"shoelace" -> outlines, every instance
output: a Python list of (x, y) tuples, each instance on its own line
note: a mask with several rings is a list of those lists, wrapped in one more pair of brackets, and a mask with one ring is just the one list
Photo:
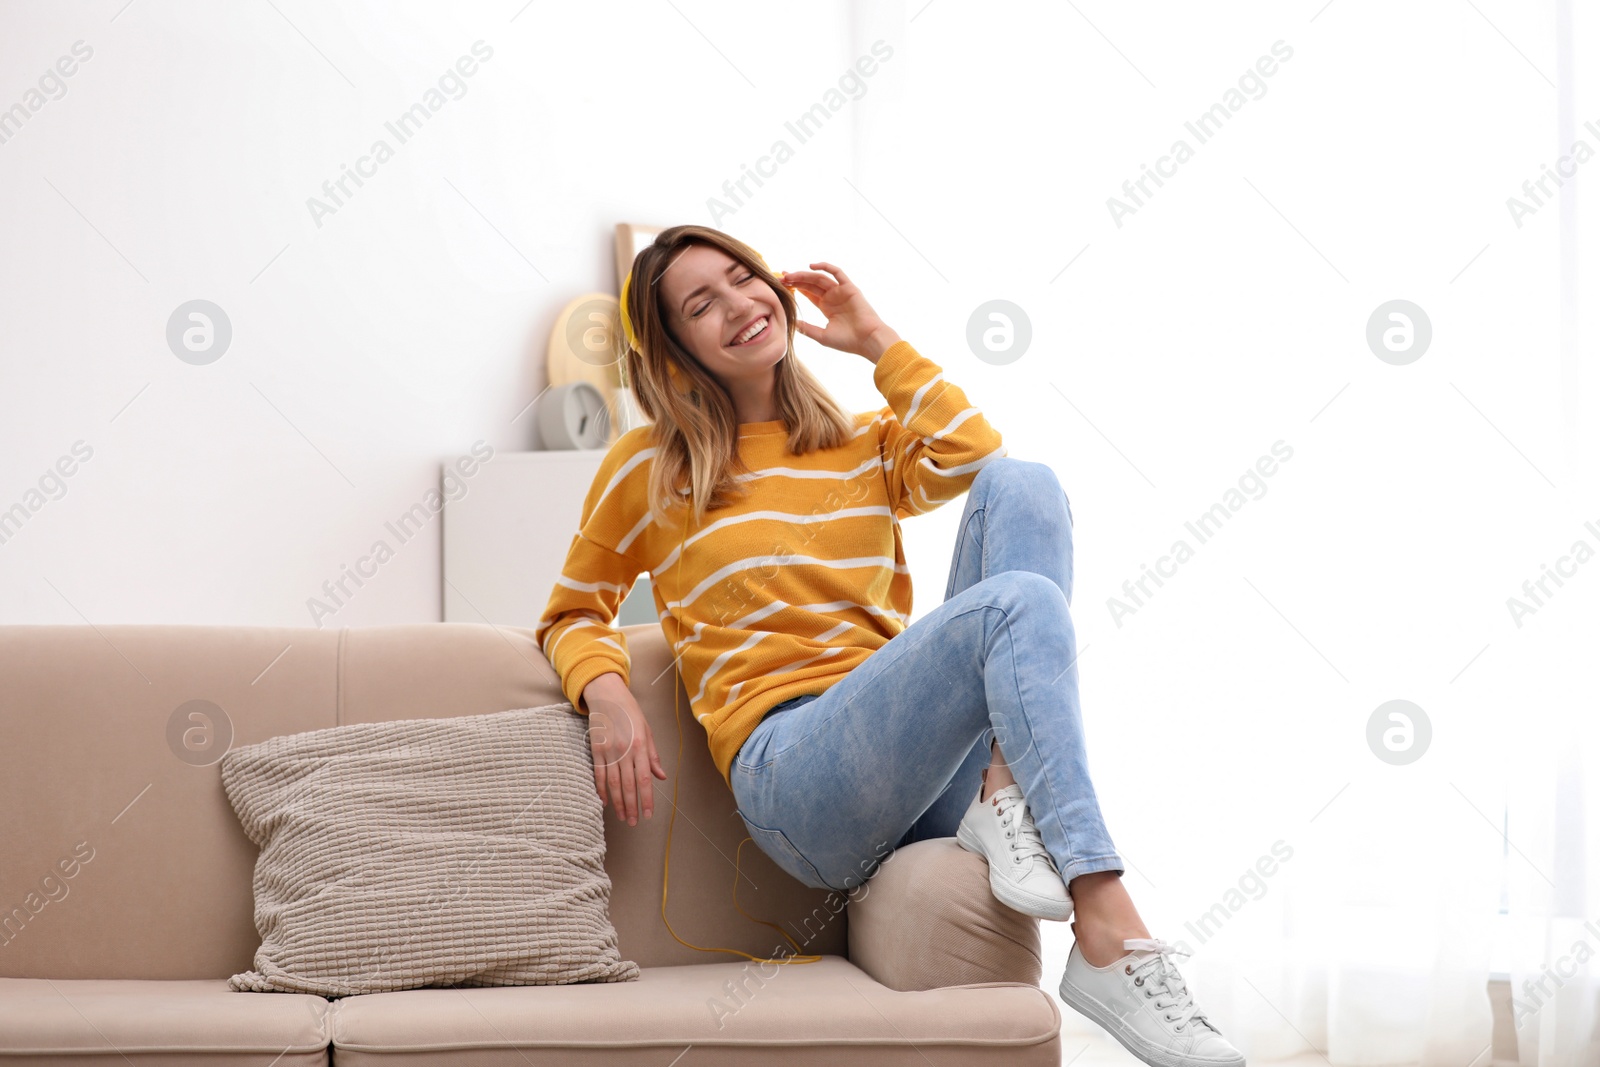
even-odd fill
[(1192, 1021), (1220, 1034), (1201, 1010), (1196, 1009), (1192, 992), (1188, 990), (1185, 981), (1168, 957), (1178, 954), (1189, 955), (1187, 951), (1159, 939), (1124, 939), (1124, 948), (1130, 951), (1146, 951), (1152, 954), (1133, 966), (1134, 984), (1144, 988), (1145, 996), (1154, 998), (1154, 1008), (1162, 1011), (1167, 1021), (1176, 1024), (1175, 1029), (1182, 1033)]
[(1031, 856), (1039, 856), (1052, 870), (1056, 869), (1053, 859), (1045, 847), (1032, 815), (1015, 786), (998, 791), (995, 795), (1002, 825), (1011, 841), (1010, 848), (1017, 854), (1013, 860), (1014, 865), (1018, 865)]

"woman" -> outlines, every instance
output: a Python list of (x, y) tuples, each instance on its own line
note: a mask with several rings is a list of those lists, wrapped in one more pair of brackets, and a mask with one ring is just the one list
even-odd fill
[[(653, 813), (653, 778), (665, 778), (648, 724), (628, 687), (629, 657), (611, 621), (637, 575), (650, 572), (658, 611), (694, 710), (753, 840), (785, 871), (809, 886), (846, 891), (864, 882), (893, 847), (947, 835), (988, 860), (992, 892), (1011, 908), (1049, 920), (1077, 918), (1060, 995), (1151, 1065), (1243, 1065), (1243, 1059), (1196, 1007), (1165, 942), (1151, 939), (1120, 879), (1124, 867), (1105, 829), (1087, 769), (1069, 604), (1072, 581), (1071, 506), (1049, 466), (1007, 457), (1000, 436), (943, 372), (880, 319), (842, 269), (821, 261), (808, 271), (772, 272), (754, 249), (714, 229), (690, 225), (668, 228), (637, 256), (622, 298), (630, 390), (651, 423), (624, 433), (603, 458), (562, 573), (536, 635), (575, 707), (590, 717), (597, 792), (631, 825)], [(968, 496), (944, 602), (907, 626), (912, 594), (898, 523), (967, 492)], [(792, 354), (795, 330), (823, 345), (867, 358), (887, 407), (848, 416)], [(828, 319), (824, 328), (799, 321), (792, 289), (804, 294)]]

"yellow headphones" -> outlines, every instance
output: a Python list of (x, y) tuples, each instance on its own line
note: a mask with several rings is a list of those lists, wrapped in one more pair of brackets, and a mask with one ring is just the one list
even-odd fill
[[(678, 761), (674, 772), (672, 809), (669, 820), (663, 864), (663, 887), (661, 914), (669, 933), (680, 944), (699, 951), (728, 953), (743, 956), (751, 961), (781, 964), (818, 962), (820, 955), (799, 953), (800, 945), (778, 924), (749, 915), (738, 903), (737, 893), (743, 844), (754, 841), (749, 835), (743, 838), (736, 849), (732, 898), (735, 909), (746, 918), (776, 930), (795, 948), (795, 955), (777, 959), (754, 956), (739, 949), (697, 946), (676, 935), (667, 917), (667, 902), (672, 832), (678, 807), (678, 789), (683, 759), (684, 732), (682, 727), (679, 697), (683, 687), (680, 672), (675, 668), (674, 701), (674, 717), (679, 740)], [(620, 313), (623, 332), (630, 348), (639, 348), (627, 310), (628, 295), (633, 272), (631, 268), (623, 283), (620, 300)], [(689, 501), (685, 503), (684, 521), (675, 575), (681, 590), (681, 573), (689, 514), (693, 501), (692, 488)], [(673, 614), (678, 640), (673, 642), (674, 663), (677, 664), (678, 646), (683, 636), (681, 621)], [(781, 280), (782, 272), (772, 271), (760, 254), (754, 253), (762, 266)]]

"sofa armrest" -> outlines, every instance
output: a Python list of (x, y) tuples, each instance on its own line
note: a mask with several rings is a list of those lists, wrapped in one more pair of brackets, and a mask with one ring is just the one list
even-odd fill
[(1039, 920), (1000, 904), (989, 887), (987, 861), (960, 847), (953, 837), (922, 840), (894, 851), (865, 885), (859, 888), (848, 906), (847, 927), (849, 959), (880, 983), (897, 991), (916, 991), (985, 982), (1020, 982), (1038, 986), (1042, 973)]

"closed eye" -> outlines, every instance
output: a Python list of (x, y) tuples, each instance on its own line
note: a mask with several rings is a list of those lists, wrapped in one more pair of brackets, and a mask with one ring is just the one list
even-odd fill
[[(709, 301), (700, 305), (695, 311), (691, 313), (691, 318), (698, 318), (703, 311), (709, 306)], [(751, 271), (745, 274), (736, 284), (742, 285), (755, 278), (755, 273)]]

